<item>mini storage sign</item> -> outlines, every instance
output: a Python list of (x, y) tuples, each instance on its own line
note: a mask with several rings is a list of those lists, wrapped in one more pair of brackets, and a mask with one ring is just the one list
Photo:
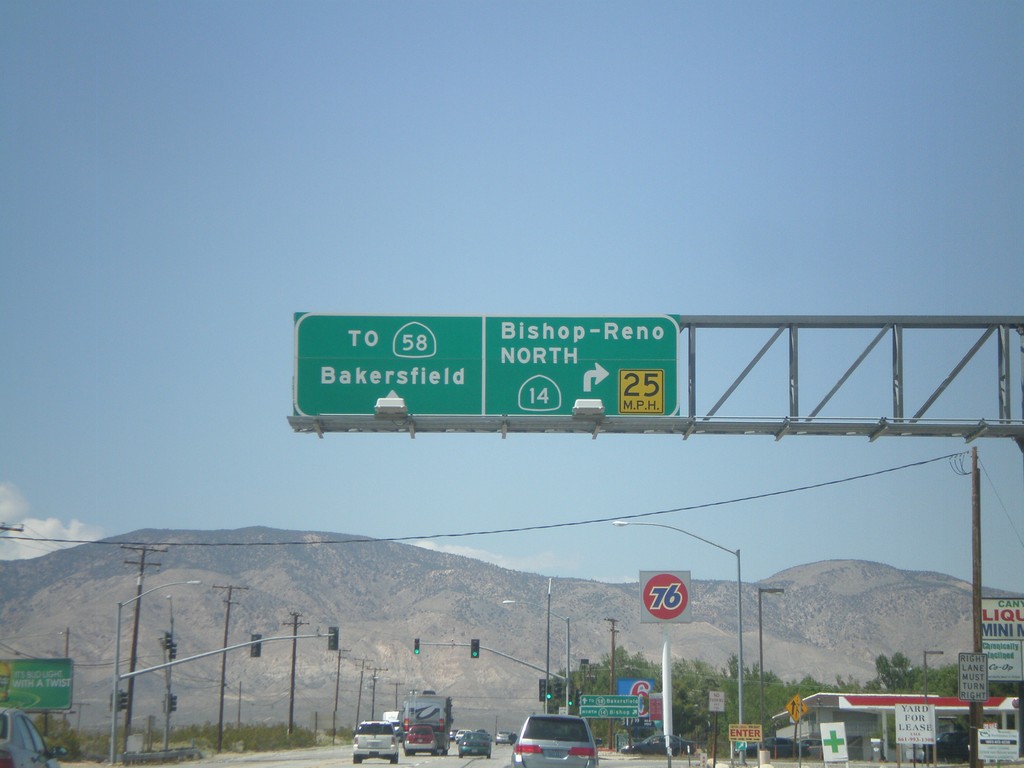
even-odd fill
[(10, 659), (0, 660), (0, 706), (29, 710), (67, 710), (71, 708), (72, 696), (73, 668), (71, 658), (51, 659)]

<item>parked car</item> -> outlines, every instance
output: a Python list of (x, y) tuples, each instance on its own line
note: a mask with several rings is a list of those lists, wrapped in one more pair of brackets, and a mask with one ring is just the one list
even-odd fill
[[(667, 753), (664, 734), (655, 734), (633, 744), (624, 746), (620, 751), (624, 754), (657, 755), (663, 756)], [(677, 736), (673, 735), (671, 739), (673, 757), (688, 754), (695, 754), (697, 750), (694, 742), (685, 740)]]
[(746, 749), (746, 755), (749, 757), (757, 757), (759, 750), (767, 751), (770, 758), (789, 758), (796, 757), (796, 745), (793, 739), (785, 737), (770, 737), (765, 739), (760, 743), (749, 743)]
[(797, 745), (798, 749), (798, 756), (805, 758), (821, 759), (823, 756), (822, 743), (821, 739), (813, 738), (805, 738), (799, 740)]
[(353, 739), (353, 763), (358, 764), (367, 758), (387, 759), (393, 764), (398, 764), (399, 743), (393, 723), (386, 721), (364, 721), (357, 727)]
[(530, 715), (524, 723), (513, 747), (512, 768), (597, 768), (599, 760), (595, 741), (587, 721), (580, 717), (565, 715)]
[(21, 710), (4, 708), (0, 710), (0, 766), (7, 768), (60, 768), (59, 758), (67, 755), (67, 750), (62, 747), (48, 747), (29, 716)]
[[(955, 730), (939, 734), (936, 738), (935, 750), (938, 760), (965, 762), (970, 759), (970, 736), (968, 731)], [(925, 761), (932, 761), (932, 745), (925, 745)]]
[(404, 744), (404, 751), (407, 756), (420, 752), (429, 752), (436, 755), (438, 754), (438, 749), (433, 728), (428, 725), (412, 725), (406, 733)]
[(498, 731), (495, 738), (495, 744), (512, 744), (515, 740), (515, 733), (508, 731)]
[(457, 743), (458, 754), (459, 758), (466, 756), (484, 756), (489, 759), (491, 758), (492, 748), (489, 734), (479, 731), (471, 731), (465, 733)]

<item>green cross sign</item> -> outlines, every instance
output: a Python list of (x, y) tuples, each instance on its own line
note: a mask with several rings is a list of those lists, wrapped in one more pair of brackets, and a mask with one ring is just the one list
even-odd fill
[(839, 737), (836, 730), (831, 730), (829, 733), (829, 738), (823, 740), (823, 746), (830, 747), (833, 754), (837, 754), (839, 751), (839, 747), (845, 745), (845, 740)]

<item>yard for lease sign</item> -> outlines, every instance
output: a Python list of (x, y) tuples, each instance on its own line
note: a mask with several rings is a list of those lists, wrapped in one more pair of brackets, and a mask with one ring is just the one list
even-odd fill
[(935, 744), (935, 726), (934, 709), (933, 705), (917, 704), (895, 704), (895, 714), (896, 740), (897, 744)]

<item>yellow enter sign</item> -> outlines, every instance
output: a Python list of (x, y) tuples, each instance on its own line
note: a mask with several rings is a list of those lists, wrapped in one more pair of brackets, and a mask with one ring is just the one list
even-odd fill
[(642, 414), (665, 414), (665, 369), (620, 369), (618, 394), (620, 415)]

